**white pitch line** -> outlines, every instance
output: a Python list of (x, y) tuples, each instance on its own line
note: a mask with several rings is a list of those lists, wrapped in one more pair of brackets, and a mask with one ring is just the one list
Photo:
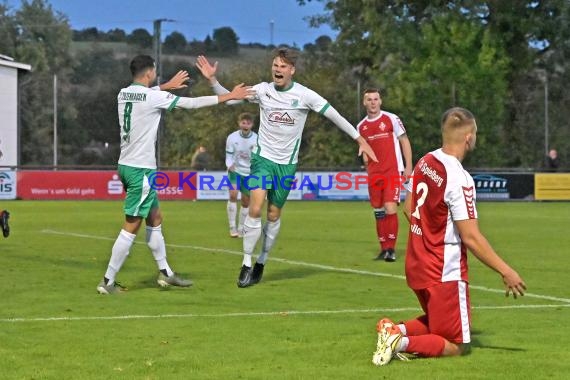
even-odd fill
[[(287, 316), (306, 315), (310, 316), (319, 315), (352, 314), (386, 313), (405, 312), (409, 311), (418, 312), (422, 309), (415, 307), (407, 307), (405, 308), (383, 308), (361, 309), (325, 310), (302, 311), (298, 310), (271, 311), (263, 312), (242, 312), (211, 314), (169, 314), (147, 315), (130, 315), (114, 316), (58, 317), (20, 318), (8, 318), (0, 319), (0, 323), (46, 322), (73, 321), (112, 320), (162, 319), (191, 318), (221, 318), (244, 317), (273, 316)], [(524, 305), (474, 306), (471, 309), (494, 310), (523, 309), (538, 309), (553, 308), (570, 307), (570, 304), (562, 305), (541, 305)]]
[[(392, 274), (388, 273), (359, 270), (347, 268), (340, 268), (327, 265), (318, 264), (300, 261), (291, 260), (275, 257), (269, 257), (269, 260), (292, 265), (302, 266), (337, 272), (348, 273), (381, 277), (386, 277), (405, 280), (405, 276)], [(217, 252), (242, 256), (243, 252), (220, 248), (214, 248), (189, 245), (172, 244), (168, 243), (166, 246), (178, 248), (199, 250), (209, 252)], [(114, 238), (103, 237), (99, 236), (75, 233), (63, 232), (46, 229), (41, 231), (43, 233), (92, 239), (110, 241), (114, 241)], [(525, 293), (524, 297), (560, 302), (570, 304), (570, 299), (531, 293)], [(505, 289), (495, 289), (469, 284), (469, 288), (472, 289), (496, 293), (505, 293)]]

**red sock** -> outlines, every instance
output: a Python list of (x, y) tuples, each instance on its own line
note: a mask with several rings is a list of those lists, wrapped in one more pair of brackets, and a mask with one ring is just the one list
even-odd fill
[(423, 315), (415, 319), (406, 321), (404, 323), (406, 330), (406, 336), (417, 336), (430, 334), (428, 323), (427, 315)]
[(409, 342), (406, 352), (411, 353), (416, 353), (421, 356), (426, 357), (437, 357), (442, 356), (443, 352), (445, 348), (445, 344), (446, 340), (442, 337), (434, 334), (426, 334), (428, 335), (414, 336), (408, 336)]
[(385, 222), (385, 218), (381, 218), (383, 219), (376, 219), (376, 228), (378, 240), (380, 244), (382, 250), (388, 249), (386, 248), (385, 247), (386, 238), (383, 234), (382, 231), (386, 231)]
[(385, 245), (386, 249), (394, 249), (396, 243), (398, 231), (398, 218), (397, 214), (387, 214), (384, 219), (383, 229), (386, 241)]

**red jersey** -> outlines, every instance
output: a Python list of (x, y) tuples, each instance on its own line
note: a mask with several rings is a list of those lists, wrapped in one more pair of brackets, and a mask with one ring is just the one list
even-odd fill
[(399, 175), (404, 169), (401, 150), (398, 138), (406, 133), (405, 127), (397, 115), (382, 110), (379, 115), (373, 119), (365, 118), (357, 125), (358, 131), (371, 147), (379, 161), (377, 163), (369, 159), (367, 168), (368, 174), (382, 174)]
[(415, 167), (411, 179), (411, 220), (405, 264), (407, 283), (413, 289), (424, 289), (443, 282), (462, 280), (468, 282), (468, 274), (466, 249), (453, 222), (457, 221), (478, 218), (475, 203), (475, 188), (473, 179), (463, 168), (461, 164), (455, 157), (446, 154), (439, 149), (424, 156)]

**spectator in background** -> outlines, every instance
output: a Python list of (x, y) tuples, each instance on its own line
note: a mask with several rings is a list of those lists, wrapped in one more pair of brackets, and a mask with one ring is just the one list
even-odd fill
[(546, 169), (547, 171), (554, 172), (558, 171), (558, 170), (560, 166), (560, 159), (559, 159), (557, 151), (555, 149), (551, 149), (545, 159)]
[(200, 144), (192, 156), (191, 163), (191, 169), (199, 171), (208, 170), (210, 158), (208, 153), (206, 147)]
[(7, 210), (4, 210), (0, 212), (0, 224), (2, 231), (4, 237), (6, 238), (9, 236), (10, 230), (9, 226), (8, 221), (10, 214)]

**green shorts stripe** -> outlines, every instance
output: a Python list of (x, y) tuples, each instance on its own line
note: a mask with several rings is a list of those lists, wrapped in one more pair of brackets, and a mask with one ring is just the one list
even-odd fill
[(159, 206), (157, 194), (149, 182), (149, 177), (157, 171), (154, 169), (139, 168), (123, 165), (118, 165), (118, 172), (126, 192), (126, 196), (124, 202), (124, 211), (125, 215), (145, 218), (149, 215), (150, 210)]

